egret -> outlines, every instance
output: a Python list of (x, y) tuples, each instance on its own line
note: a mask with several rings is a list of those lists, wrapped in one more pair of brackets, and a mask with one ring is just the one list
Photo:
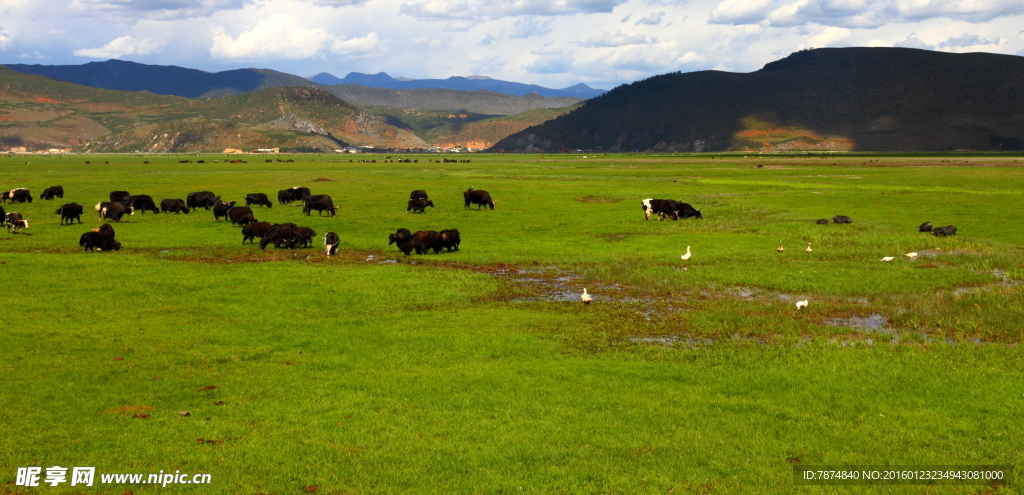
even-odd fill
[(687, 250), (686, 253), (681, 256), (681, 259), (684, 260), (689, 260), (691, 256), (690, 246), (687, 246)]
[(891, 261), (896, 258), (892, 256), (886, 256), (888, 257), (884, 257), (880, 260), (888, 262), (889, 261)]
[(808, 245), (805, 251), (808, 253), (810, 253), (812, 252), (811, 243), (808, 243)]
[(580, 296), (583, 303), (586, 304), (590, 304), (592, 300), (592, 298), (590, 294), (588, 294), (586, 289), (585, 287), (581, 296)]
[(796, 303), (797, 310), (807, 307), (808, 303), (808, 300), (803, 300), (801, 301), (797, 301)]
[(779, 247), (777, 249), (778, 252), (782, 252), (784, 251), (783, 242), (784, 241), (780, 241)]

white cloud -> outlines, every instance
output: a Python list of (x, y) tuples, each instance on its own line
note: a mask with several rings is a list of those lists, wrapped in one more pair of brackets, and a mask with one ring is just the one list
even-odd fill
[(0, 50), (7, 50), (10, 44), (11, 40), (10, 34), (0, 27)]
[(665, 12), (656, 12), (658, 13), (653, 13), (648, 16), (642, 18), (635, 23), (635, 25), (657, 25), (661, 23)]
[(614, 47), (638, 44), (646, 44), (647, 40), (645, 35), (636, 35), (630, 36), (616, 29), (610, 32), (603, 32), (582, 42), (580, 45), (590, 47)]
[(548, 53), (542, 51), (533, 53), (542, 55), (531, 64), (522, 67), (529, 72), (539, 74), (553, 74), (568, 73), (573, 67), (574, 58), (570, 54), (562, 53)]
[(536, 16), (525, 16), (516, 20), (512, 33), (508, 36), (511, 38), (520, 39), (543, 35), (551, 32), (552, 18), (545, 21), (539, 21)]
[(847, 28), (828, 26), (815, 35), (811, 37), (803, 44), (799, 45), (798, 49), (849, 46), (854, 37), (853, 31)]
[(209, 50), (212, 58), (217, 59), (305, 59), (317, 56), (326, 50), (336, 54), (350, 54), (371, 51), (379, 45), (380, 41), (376, 33), (371, 33), (361, 38), (345, 39), (331, 34), (322, 28), (314, 27), (307, 28), (300, 25), (295, 15), (278, 13), (261, 20), (250, 30), (243, 32), (234, 38), (225, 32), (223, 28), (217, 28)]
[(72, 52), (75, 56), (104, 59), (119, 58), (128, 55), (149, 55), (160, 51), (166, 43), (149, 37), (138, 39), (131, 36), (121, 36), (113, 40), (101, 47), (95, 48), (79, 49)]
[(434, 50), (446, 48), (451, 45), (451, 38), (418, 37), (409, 40), (406, 44), (412, 48), (422, 50)]
[(552, 16), (597, 13), (609, 13), (617, 6), (628, 0), (455, 0), (428, 0), (420, 3), (403, 3), (399, 9), (399, 13), (422, 19), (439, 19), (498, 18), (512, 16), (529, 15)]
[(70, 14), (79, 16), (108, 18), (113, 20), (146, 19), (168, 20), (210, 15), (215, 12), (225, 10), (235, 10), (243, 7), (245, 0), (71, 0), (65, 10)]
[(930, 49), (934, 49), (935, 45), (925, 43), (917, 37), (916, 33), (910, 33), (904, 40), (894, 43), (893, 46), (898, 47), (907, 48)]
[(488, 34), (482, 41), (481, 39), (480, 45), (484, 46), (488, 46), (492, 44), (495, 40), (495, 38), (490, 34)]
[(990, 39), (982, 38), (977, 35), (972, 35), (965, 33), (957, 37), (951, 37), (937, 45), (941, 49), (946, 49), (965, 48), (978, 46), (1002, 44), (1007, 41), (997, 38), (992, 38)]
[(1019, 0), (781, 0), (777, 2), (770, 0), (722, 0), (709, 14), (711, 23), (738, 25), (743, 24), (760, 24), (778, 27), (797, 26), (813, 23), (825, 25), (846, 27), (876, 28), (892, 22), (913, 22), (939, 18), (959, 20), (970, 22), (985, 22), (996, 18), (1024, 14), (1024, 3)]
[(654, 74), (686, 69), (706, 60), (703, 56), (693, 51), (684, 51), (676, 41), (671, 41), (645, 45), (632, 45), (619, 48), (607, 55), (590, 62), (589, 65), (636, 72)]

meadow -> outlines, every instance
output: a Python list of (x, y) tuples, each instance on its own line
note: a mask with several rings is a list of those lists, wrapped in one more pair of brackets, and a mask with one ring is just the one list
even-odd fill
[[(0, 232), (0, 280), (6, 296), (0, 355), (0, 493), (394, 494), (399, 493), (781, 493), (1022, 494), (1018, 480), (987, 485), (806, 486), (793, 484), (794, 465), (1020, 465), (1024, 457), (1024, 260), (1024, 156), (971, 154), (799, 156), (687, 155), (472, 155), (469, 163), (439, 163), (436, 155), (400, 155), (417, 163), (395, 163), (379, 155), (305, 155), (241, 158), (248, 163), (226, 163), (228, 156), (98, 155), (0, 157), (1, 188), (29, 187), (35, 202), (3, 206), (30, 219), (24, 234)], [(157, 201), (207, 189), (243, 205), (246, 193), (277, 191), (294, 185), (334, 197), (338, 217), (303, 216), (299, 205), (253, 208), (258, 220), (311, 226), (318, 234), (314, 248), (289, 250), (243, 244), (239, 229), (201, 209), (186, 215), (140, 213), (114, 225), (121, 251), (84, 254), (78, 236), (99, 224), (91, 206), (115, 189), (150, 195)], [(125, 483), (26, 487), (14, 483), (19, 466), (95, 466), (98, 473), (210, 473), (210, 485)], [(460, 229), (460, 251), (406, 257), (386, 240), (396, 230)], [(645, 221), (642, 198), (670, 198), (691, 203), (703, 213), (703, 220)], [(461, 192), (471, 186), (491, 192), (496, 210), (464, 210)], [(54, 210), (67, 201), (86, 205), (82, 225), (62, 226)], [(426, 189), (436, 206), (419, 215), (405, 212), (406, 199), (413, 189)], [(940, 238), (916, 230), (923, 221), (958, 226), (958, 235)], [(321, 237), (329, 230), (341, 235), (340, 255), (326, 258)], [(64, 200), (44, 201), (37, 195), (52, 184), (65, 187)], [(850, 225), (813, 223), (835, 214), (854, 218)], [(579, 303), (583, 287), (595, 297), (592, 305)]]

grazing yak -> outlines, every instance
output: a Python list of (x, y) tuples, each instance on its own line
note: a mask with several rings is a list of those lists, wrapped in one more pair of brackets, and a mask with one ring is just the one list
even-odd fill
[(848, 224), (853, 223), (853, 221), (850, 217), (841, 215), (837, 215), (833, 217), (833, 222), (839, 224)]
[(469, 210), (471, 204), (478, 204), (478, 210), (483, 206), (489, 206), (491, 210), (494, 210), (496, 202), (492, 200), (490, 195), (487, 191), (481, 190), (474, 190), (472, 186), (466, 191), (464, 193), (464, 208)]
[(299, 227), (293, 230), (294, 244), (297, 247), (311, 247), (313, 243), (313, 239), (316, 235), (315, 231), (309, 227)]
[(410, 195), (410, 200), (422, 199), (425, 200), (429, 199), (427, 194), (425, 190), (413, 190)]
[(121, 247), (121, 243), (115, 240), (113, 233), (95, 230), (84, 233), (80, 238), (79, 245), (82, 246), (84, 251), (91, 252), (95, 250), (102, 251), (118, 251)]
[(6, 213), (4, 217), (4, 223), (9, 233), (15, 230), (19, 233), (23, 233), (23, 230), (29, 227), (27, 218), (23, 218), (19, 212), (12, 212), (14, 211)]
[(311, 210), (318, 210), (318, 216), (322, 216), (323, 211), (329, 211), (331, 217), (337, 216), (336, 215), (338, 207), (333, 205), (332, 198), (327, 195), (310, 195), (303, 199), (303, 212), (309, 217)]
[(129, 192), (125, 191), (113, 191), (109, 193), (110, 202), (115, 202), (123, 204), (125, 206), (131, 206), (131, 200), (132, 196)]
[(413, 236), (410, 230), (404, 228), (400, 228), (394, 233), (389, 235), (389, 245), (393, 244), (397, 244), (397, 247), (401, 250), (403, 247), (409, 240)]
[(147, 195), (133, 195), (131, 198), (131, 206), (136, 210), (140, 210), (144, 214), (147, 210), (156, 213), (160, 213), (160, 212), (151, 196)]
[(191, 209), (186, 206), (185, 200), (177, 199), (163, 199), (160, 205), (161, 212), (165, 213), (172, 212), (176, 214), (180, 212), (181, 213), (189, 214)]
[(46, 189), (40, 194), (40, 198), (44, 200), (51, 200), (55, 198), (60, 198), (62, 199), (64, 195), (64, 191), (63, 187), (58, 185), (59, 186), (52, 186)]
[(225, 202), (222, 200), (218, 200), (213, 206), (213, 212), (216, 220), (219, 222), (222, 216), (226, 221), (228, 217), (228, 211), (237, 203), (234, 201), (229, 202)]
[(99, 212), (99, 221), (112, 220), (119, 223), (126, 212), (129, 216), (134, 215), (134, 209), (119, 202), (102, 202), (95, 205), (94, 209)]
[(254, 218), (253, 211), (247, 207), (233, 207), (228, 210), (228, 215), (233, 225), (237, 224), (243, 226), (258, 221)]
[(33, 199), (28, 188), (17, 188), (2, 193), (0, 197), (5, 204), (9, 200), (13, 203), (23, 203), (25, 202), (32, 203)]
[(83, 211), (83, 206), (76, 203), (64, 204), (54, 212), (61, 215), (61, 225), (64, 225), (66, 221), (68, 225), (73, 224), (75, 219), (77, 219), (79, 223), (82, 223), (81, 218)]
[(948, 225), (950, 226), (934, 228), (932, 232), (935, 236), (943, 237), (952, 235), (956, 235), (957, 227), (954, 225)]
[(200, 207), (208, 210), (220, 200), (220, 196), (216, 196), (213, 192), (207, 191), (202, 191), (198, 192), (193, 192), (188, 194), (186, 200), (186, 206), (191, 209), (196, 209)]
[(932, 222), (924, 222), (919, 226), (918, 231), (921, 232), (930, 232), (933, 230), (933, 226)]
[(283, 205), (298, 201), (302, 201), (307, 197), (311, 195), (309, 188), (305, 187), (294, 187), (277, 192), (279, 203)]
[(424, 213), (427, 206), (434, 207), (434, 203), (430, 200), (424, 199), (409, 199), (407, 206), (407, 212), (411, 210), (415, 213)]
[(441, 242), (441, 233), (434, 231), (419, 231), (414, 233), (407, 243), (399, 248), (408, 256), (413, 249), (418, 254), (427, 254), (429, 250), (433, 250), (435, 254), (439, 253), (442, 249)]
[(458, 251), (461, 240), (459, 231), (456, 229), (449, 229), (440, 231), (441, 239), (441, 247), (450, 252), (454, 249), (454, 250)]
[(263, 193), (253, 193), (246, 195), (246, 205), (247, 207), (254, 204), (261, 207), (265, 206), (272, 209), (272, 203), (269, 199), (267, 195)]
[(287, 223), (285, 224), (275, 224), (270, 227), (261, 239), (260, 244), (260, 249), (264, 250), (266, 246), (272, 243), (278, 248), (285, 246), (289, 249), (294, 248), (295, 239), (294, 230), (298, 227), (293, 223)]
[(0, 206), (0, 218), (4, 218), (6, 216), (6, 212), (2, 206)]
[(339, 235), (334, 232), (329, 232), (325, 234), (324, 239), (325, 251), (327, 256), (337, 255), (338, 246), (340, 241)]
[(815, 223), (820, 225), (829, 224), (828, 219), (824, 218), (820, 219), (817, 219)]
[(267, 222), (255, 222), (245, 225), (242, 230), (243, 240), (242, 242), (243, 246), (246, 241), (253, 242), (255, 238), (262, 238), (271, 227), (271, 224)]

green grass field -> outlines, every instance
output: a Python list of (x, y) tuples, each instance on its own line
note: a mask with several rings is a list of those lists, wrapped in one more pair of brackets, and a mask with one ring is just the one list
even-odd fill
[[(794, 465), (1017, 465), (1024, 459), (1024, 228), (1024, 157), (1004, 155), (858, 155), (801, 158), (730, 155), (466, 156), (472, 163), (436, 163), (433, 155), (410, 155), (418, 163), (387, 163), (382, 156), (294, 155), (295, 163), (265, 163), (264, 157), (242, 157), (249, 163), (227, 164), (224, 156), (0, 156), (1, 188), (29, 187), (36, 201), (3, 207), (30, 219), (25, 234), (0, 232), (0, 275), (6, 308), (0, 346), (0, 493), (393, 494), (400, 493), (1019, 494), (1020, 481), (987, 485), (799, 486), (793, 482)], [(334, 197), (338, 217), (303, 216), (298, 205), (253, 210), (258, 220), (311, 226), (318, 234), (314, 248), (290, 250), (241, 245), (241, 231), (202, 209), (187, 215), (138, 213), (115, 225), (121, 252), (82, 253), (79, 235), (99, 225), (92, 207), (114, 189), (182, 200), (191, 191), (210, 190), (232, 201), (293, 186)], [(459, 252), (405, 256), (387, 244), (387, 235), (402, 227), (416, 231), (459, 228), (463, 243)], [(96, 466), (95, 486), (18, 487), (18, 467)], [(101, 483), (99, 473), (157, 473), (210, 473), (210, 485)], [(673, 198), (701, 208), (704, 220), (644, 221), (642, 198)], [(461, 192), (471, 186), (491, 192), (496, 210), (464, 210)], [(83, 225), (61, 226), (54, 210), (67, 201), (86, 205)], [(412, 189), (426, 189), (437, 206), (420, 215), (405, 212)], [(915, 231), (923, 221), (958, 226), (958, 235), (942, 239)], [(342, 236), (340, 256), (325, 258), (321, 236), (331, 230)], [(67, 191), (64, 200), (41, 201), (38, 193), (58, 183)], [(853, 225), (814, 224), (833, 215), (850, 215)], [(584, 287), (596, 298), (588, 307), (578, 301)]]

